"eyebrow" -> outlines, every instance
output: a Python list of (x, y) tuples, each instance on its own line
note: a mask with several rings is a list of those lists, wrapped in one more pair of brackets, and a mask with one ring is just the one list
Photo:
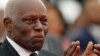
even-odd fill
[[(28, 15), (30, 16), (25, 16), (28, 17), (37, 18), (38, 16), (36, 15)], [(48, 17), (44, 15), (40, 15), (42, 16), (39, 16), (41, 18), (46, 18)]]

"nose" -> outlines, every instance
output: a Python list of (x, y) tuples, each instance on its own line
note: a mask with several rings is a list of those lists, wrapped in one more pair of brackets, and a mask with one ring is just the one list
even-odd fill
[(39, 32), (43, 31), (43, 27), (40, 21), (37, 21), (35, 28), (35, 31)]

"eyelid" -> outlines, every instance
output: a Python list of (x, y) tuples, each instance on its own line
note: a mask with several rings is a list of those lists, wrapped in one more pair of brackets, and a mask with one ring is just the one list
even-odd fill
[(43, 21), (47, 22), (47, 19), (41, 19), (41, 21)]
[(23, 19), (23, 21), (29, 24), (34, 23), (37, 21), (33, 18), (31, 17), (27, 17)]
[(42, 19), (42, 22), (40, 22), (44, 25), (47, 25), (48, 24), (47, 19)]

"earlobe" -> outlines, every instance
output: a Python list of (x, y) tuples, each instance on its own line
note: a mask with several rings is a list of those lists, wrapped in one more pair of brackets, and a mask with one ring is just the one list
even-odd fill
[(9, 18), (4, 18), (3, 22), (5, 27), (7, 31), (11, 31), (12, 27), (12, 20)]

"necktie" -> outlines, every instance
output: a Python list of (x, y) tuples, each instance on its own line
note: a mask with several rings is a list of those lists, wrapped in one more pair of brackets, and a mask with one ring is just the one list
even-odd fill
[(39, 56), (35, 53), (33, 53), (29, 56)]

